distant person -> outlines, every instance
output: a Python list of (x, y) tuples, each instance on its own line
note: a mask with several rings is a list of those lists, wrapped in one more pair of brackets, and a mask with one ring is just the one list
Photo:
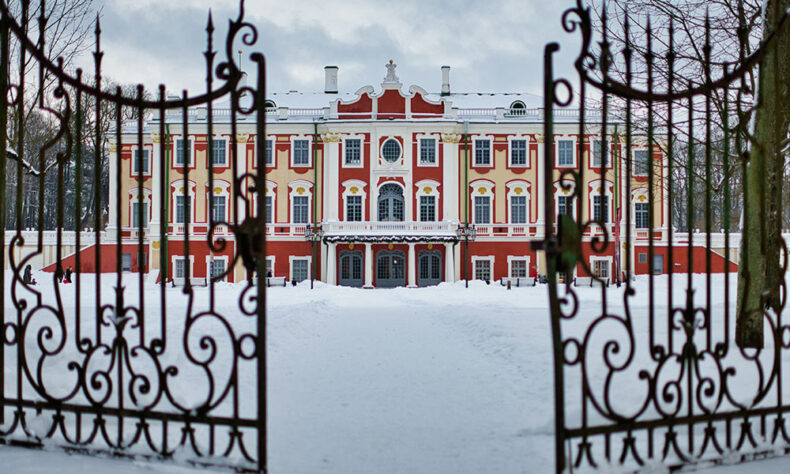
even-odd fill
[(70, 266), (66, 268), (64, 283), (72, 283), (72, 281), (71, 279), (73, 271), (71, 267)]
[(56, 280), (57, 278), (58, 283), (62, 283), (63, 281), (64, 275), (63, 271), (61, 267), (58, 267), (55, 272)]
[(24, 284), (30, 285), (32, 282), (32, 269), (30, 264), (27, 264), (24, 270), (23, 276), (23, 280)]

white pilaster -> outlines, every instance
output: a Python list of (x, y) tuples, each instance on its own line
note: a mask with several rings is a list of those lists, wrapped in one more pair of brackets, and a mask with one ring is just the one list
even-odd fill
[(364, 266), (365, 264), (364, 285), (365, 288), (373, 288), (373, 274), (374, 268), (373, 259), (372, 244), (368, 242), (365, 246), (365, 259)]
[[(249, 134), (237, 134), (237, 166), (235, 175), (237, 179), (246, 173), (247, 163), (247, 142), (249, 138)], [(246, 215), (246, 201), (240, 198), (235, 200), (235, 205), (238, 206), (238, 216), (239, 222), (244, 222)], [(209, 165), (211, 165), (212, 156), (211, 155), (212, 151), (208, 150), (206, 159)], [(211, 194), (209, 195), (213, 197), (213, 182), (209, 190)], [(206, 219), (206, 223), (209, 219), (207, 214)], [(243, 189), (241, 193), (246, 194), (246, 193)]]
[[(110, 241), (116, 241), (120, 240), (120, 231), (117, 227), (118, 212), (117, 205), (117, 189), (120, 184), (117, 179), (117, 169), (121, 161), (121, 144), (110, 144), (109, 147), (110, 154), (109, 159), (109, 185), (108, 208), (108, 214), (107, 237)], [(131, 213), (131, 210), (126, 211)]]
[(325, 162), (323, 186), (324, 221), (335, 221), (339, 220), (338, 212), (339, 206), (338, 202), (339, 196), (339, 157), (340, 135), (332, 132), (321, 135), (324, 143), (324, 148), (326, 156), (324, 158)]
[(325, 280), (328, 284), (333, 285), (337, 284), (336, 257), (336, 244), (331, 242), (327, 244), (327, 253), (326, 251), (327, 258), (325, 268), (326, 275), (325, 276)]
[(443, 160), (442, 196), (443, 220), (457, 222), (459, 221), (459, 182), (461, 178), (459, 174), (459, 161), (458, 154), (460, 134), (442, 134), (443, 150), (442, 156)]
[(444, 278), (445, 282), (455, 282), (455, 268), (454, 261), (455, 257), (452, 243), (445, 243), (445, 265)]
[(160, 192), (162, 180), (159, 163), (161, 148), (160, 137), (156, 134), (153, 138), (153, 147), (149, 165), (151, 173), (151, 221), (149, 226), (151, 238), (156, 238), (160, 232), (160, 213), (163, 206), (162, 201), (163, 197)]
[(546, 204), (545, 199), (546, 186), (552, 186), (552, 183), (546, 183), (545, 174), (545, 146), (543, 138), (538, 138), (537, 155), (536, 159), (537, 163), (537, 174), (536, 178), (538, 185), (536, 188), (537, 192), (535, 199), (537, 210), (537, 214), (538, 236), (545, 237), (544, 226), (546, 220), (545, 209)]
[(461, 270), (463, 263), (460, 258), (461, 252), (461, 244), (460, 242), (456, 245), (454, 245), (453, 260), (455, 262), (454, 277), (454, 281), (460, 281), (461, 277)]
[(417, 287), (416, 274), (416, 260), (415, 243), (408, 243), (408, 259), (407, 257), (408, 272), (407, 277), (408, 275), (407, 285), (410, 287)]

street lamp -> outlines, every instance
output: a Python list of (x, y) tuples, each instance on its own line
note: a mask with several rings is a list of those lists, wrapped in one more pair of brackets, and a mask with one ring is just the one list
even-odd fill
[(317, 244), (323, 240), (324, 232), (321, 226), (317, 224), (314, 226), (308, 224), (305, 229), (305, 240), (312, 243), (312, 254), (311, 277), (311, 289), (314, 289), (314, 284), (316, 268), (316, 254)]
[(476, 227), (467, 222), (462, 225), (460, 223), (456, 230), (456, 234), (459, 240), (463, 239), (465, 243), (465, 254), (464, 273), (465, 285), (468, 289), (468, 278), (470, 257), (469, 256), (469, 241), (474, 241), (476, 238)]

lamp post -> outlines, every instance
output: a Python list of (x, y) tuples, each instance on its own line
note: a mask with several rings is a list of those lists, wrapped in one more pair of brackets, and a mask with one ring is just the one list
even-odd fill
[(465, 285), (468, 289), (468, 278), (470, 257), (469, 254), (469, 242), (476, 240), (476, 227), (467, 222), (463, 224), (460, 224), (456, 230), (456, 234), (459, 240), (463, 239), (465, 244), (465, 254), (464, 273)]
[(305, 229), (305, 240), (312, 243), (312, 254), (311, 277), (311, 289), (314, 289), (314, 284), (316, 268), (316, 262), (317, 244), (323, 239), (324, 232), (321, 226), (317, 224), (314, 225), (308, 224)]

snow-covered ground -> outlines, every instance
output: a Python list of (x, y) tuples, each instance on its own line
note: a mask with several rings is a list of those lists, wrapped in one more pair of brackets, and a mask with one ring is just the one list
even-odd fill
[[(269, 330), (269, 465), (271, 473), (525, 473), (553, 471), (554, 391), (547, 289), (543, 286), (508, 289), (473, 281), (468, 289), (461, 283), (422, 289), (367, 290), (331, 287), (322, 284), (270, 289), (268, 300)], [(81, 474), (85, 471), (131, 473), (145, 472), (184, 473), (192, 469), (170, 464), (154, 464), (0, 447), (1, 472), (40, 473), (58, 465), (58, 472)], [(647, 278), (636, 281), (637, 297), (632, 299), (638, 344), (644, 346)], [(223, 315), (236, 310), (240, 286), (224, 285), (218, 288), (217, 298)], [(747, 468), (759, 472), (790, 472), (790, 461), (781, 459), (751, 463)], [(578, 288), (582, 307), (600, 311), (600, 289)], [(666, 277), (657, 278), (658, 311), (666, 315)], [(622, 289), (607, 289), (612, 312), (622, 314)], [(712, 291), (714, 304), (721, 307), (724, 282), (717, 276)], [(180, 292), (168, 289), (168, 311), (178, 314)], [(146, 301), (155, 304), (158, 288), (146, 287)], [(714, 468), (715, 473), (743, 472), (744, 466)], [(676, 302), (683, 301), (684, 285), (675, 285)], [(206, 289), (197, 289), (197, 304), (206, 302)], [(131, 295), (136, 294), (136, 279), (125, 281)], [(695, 275), (695, 283), (704, 288), (704, 278)], [(697, 302), (704, 302), (704, 291), (697, 291)], [(623, 402), (639, 395), (623, 393)], [(186, 379), (185, 384), (196, 384), (198, 379)], [(571, 416), (578, 409), (569, 405)]]

